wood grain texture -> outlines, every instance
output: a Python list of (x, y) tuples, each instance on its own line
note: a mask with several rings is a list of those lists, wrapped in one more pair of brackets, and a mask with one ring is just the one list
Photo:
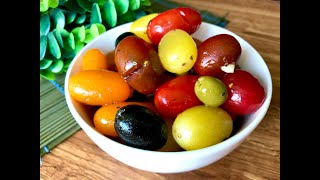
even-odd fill
[(272, 75), (273, 87), (273, 94), (270, 107), (264, 119), (250, 136), (237, 148), (231, 153), (224, 158), (215, 163), (200, 169), (189, 172), (176, 174), (163, 174), (153, 173), (135, 169), (124, 164), (114, 159), (103, 151), (93, 143), (85, 133), (81, 130), (56, 147), (48, 154), (43, 157), (43, 164), (40, 168), (40, 178), (44, 180), (77, 179), (101, 180), (104, 179), (133, 179), (137, 180), (152, 179), (182, 179), (186, 180), (190, 179), (194, 180), (201, 179), (232, 179), (273, 180), (280, 179), (280, 5), (279, 1), (262, 0), (174, 0), (202, 10), (210, 11), (217, 15), (222, 16), (228, 13), (227, 19), (231, 21), (226, 28), (237, 34), (247, 41), (261, 54), (268, 66)]

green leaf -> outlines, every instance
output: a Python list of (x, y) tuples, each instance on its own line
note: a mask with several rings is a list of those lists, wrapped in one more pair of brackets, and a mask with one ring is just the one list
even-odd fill
[(129, 7), (129, 0), (113, 0), (113, 1), (115, 5), (116, 10), (118, 15), (121, 15), (127, 12)]
[(90, 32), (93, 37), (95, 37), (99, 36), (99, 31), (96, 25), (97, 24), (92, 24), (90, 28)]
[(72, 61), (72, 59), (66, 59), (64, 62), (64, 67), (62, 68), (68, 68)]
[(75, 19), (77, 15), (75, 12), (67, 11), (68, 10), (63, 10), (64, 16), (65, 14), (66, 24), (68, 24), (72, 23)]
[(95, 2), (92, 6), (91, 16), (90, 18), (90, 22), (91, 24), (98, 23), (102, 23), (102, 21), (99, 5), (96, 3)]
[(98, 3), (99, 5), (103, 5), (106, 1), (107, 0), (87, 0), (93, 3)]
[(59, 4), (59, 0), (49, 0), (48, 2), (48, 6), (52, 8), (56, 8)]
[(53, 33), (54, 32), (50, 32), (49, 31), (48, 36), (49, 49), (52, 56), (57, 59), (60, 59), (61, 55), (61, 53), (60, 48), (56, 39)]
[(105, 20), (107, 25), (112, 28), (113, 27), (115, 27), (117, 23), (117, 13), (114, 2), (111, 0), (107, 0), (105, 4), (103, 5), (101, 10), (102, 14), (102, 19), (104, 19)]
[(148, 0), (141, 0), (140, 4), (142, 5), (140, 6), (151, 6), (151, 2)]
[(42, 59), (44, 60), (40, 61), (40, 70), (46, 69), (51, 65), (53, 61), (48, 59)]
[(133, 12), (134, 11), (128, 11), (128, 12), (120, 16), (119, 15), (119, 19), (118, 23), (119, 25), (122, 24), (133, 21), (135, 20), (135, 16)]
[(43, 69), (45, 70), (40, 70), (40, 76), (48, 80), (55, 80), (55, 76), (54, 73), (47, 69)]
[(68, 37), (68, 42), (67, 40), (69, 47), (70, 45), (71, 49), (75, 49), (75, 42), (73, 33), (71, 32)]
[(52, 71), (51, 72), (55, 73), (59, 73), (62, 69), (63, 68), (63, 64), (64, 64), (62, 60), (55, 60), (57, 61), (53, 61), (53, 62), (49, 67), (48, 69)]
[(75, 51), (70, 48), (71, 49), (63, 49), (61, 59), (73, 59), (75, 56)]
[(40, 37), (40, 61), (43, 60), (44, 57), (46, 52), (47, 46), (47, 36), (44, 35)]
[(129, 0), (129, 8), (131, 11), (135, 11), (135, 10), (139, 9), (140, 5), (140, 0)]
[(94, 37), (91, 33), (90, 29), (86, 29), (85, 32), (86, 32), (85, 39), (83, 42), (88, 43), (92, 40), (94, 39)]
[(79, 41), (76, 41), (75, 46), (75, 53), (78, 54), (80, 50), (84, 47), (84, 43)]
[(68, 1), (69, 0), (59, 0), (59, 5), (63, 5), (64, 3)]
[(77, 24), (83, 24), (85, 22), (86, 18), (86, 14), (82, 14), (78, 16), (77, 15), (75, 22)]
[(85, 27), (83, 26), (79, 27), (77, 27), (72, 30), (72, 32), (74, 36), (74, 38), (81, 41), (82, 42), (85, 38)]
[(64, 66), (62, 70), (62, 72), (67, 72), (68, 69), (72, 61), (72, 59), (66, 59), (64, 62)]
[(52, 26), (54, 27), (59, 26), (61, 29), (64, 28), (65, 24), (65, 17), (61, 9), (57, 8), (53, 9), (50, 12), (50, 16), (53, 20), (54, 25)]
[(42, 14), (40, 18), (40, 36), (45, 35), (47, 35), (50, 29), (50, 18), (48, 14)]
[(92, 4), (92, 3), (87, 0), (77, 0), (78, 5), (82, 8), (89, 12), (91, 12)]
[(57, 41), (61, 48), (64, 48), (64, 45), (62, 37), (60, 33), (59, 28), (56, 28), (56, 29), (52, 31)]
[(78, 5), (80, 4), (77, 3), (77, 0), (69, 0), (62, 5), (71, 11), (74, 12), (81, 14), (83, 14), (87, 11)]
[(44, 12), (48, 10), (49, 6), (48, 5), (48, 0), (40, 0), (40, 12)]
[(59, 29), (60, 33), (63, 38), (66, 37), (70, 36), (69, 35), (69, 32), (67, 30), (63, 29)]
[(99, 35), (106, 31), (106, 29), (104, 25), (99, 23), (94, 24), (96, 25), (98, 29)]
[(145, 11), (140, 9), (141, 10), (138, 10), (134, 11), (134, 18), (137, 19), (141, 18), (141, 17), (146, 15), (146, 12)]

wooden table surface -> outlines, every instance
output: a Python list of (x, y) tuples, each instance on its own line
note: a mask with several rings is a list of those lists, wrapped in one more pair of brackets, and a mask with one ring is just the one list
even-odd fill
[(176, 174), (161, 174), (143, 171), (128, 166), (114, 159), (103, 151), (81, 130), (54, 148), (50, 153), (45, 155), (42, 159), (42, 165), (40, 168), (40, 179), (46, 180), (57, 179), (90, 179), (94, 180), (107, 179), (184, 179), (252, 179), (256, 180), (265, 179), (280, 179), (280, 5), (279, 1), (264, 0), (174, 0), (202, 10), (207, 10), (219, 16), (223, 16), (228, 12), (227, 19), (231, 21), (226, 28), (237, 34), (247, 41), (259, 52), (266, 62), (271, 72), (273, 85), (273, 95), (270, 107), (264, 119), (250, 136), (241, 145), (228, 155), (215, 163), (197, 170), (189, 172)]

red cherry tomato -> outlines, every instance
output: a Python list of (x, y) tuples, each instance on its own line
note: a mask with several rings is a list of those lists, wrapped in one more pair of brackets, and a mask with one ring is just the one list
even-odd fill
[(242, 50), (240, 44), (237, 39), (230, 35), (226, 34), (220, 34), (211, 37), (207, 39), (198, 46), (198, 53), (197, 60), (194, 65), (194, 69), (197, 74), (201, 76), (211, 76), (218, 77), (226, 73), (221, 69), (222, 66), (226, 66), (233, 63), (235, 64), (239, 58)]
[(263, 103), (265, 98), (265, 94), (263, 86), (260, 83), (253, 75), (246, 71), (237, 69), (232, 73), (228, 73), (220, 79), (223, 81), (227, 88), (228, 92), (228, 98), (222, 106), (222, 108), (226, 110), (231, 113), (234, 113), (240, 115), (246, 115), (255, 112)]
[(200, 26), (202, 19), (201, 14), (196, 11), (190, 8), (187, 8), (181, 7), (179, 8), (171, 9), (163, 12), (154, 18), (148, 23), (147, 30), (147, 34), (149, 38), (154, 45), (158, 45), (161, 39), (165, 34), (171, 30), (178, 29), (179, 29), (183, 30), (190, 34), (194, 33)]
[(166, 118), (175, 118), (178, 114), (187, 109), (197, 105), (201, 105), (202, 103), (197, 97), (194, 91), (194, 87), (196, 82), (199, 77), (195, 75), (182, 75), (184, 76), (179, 76), (172, 79), (161, 85), (156, 91), (154, 97), (154, 102), (157, 109), (160, 115)]

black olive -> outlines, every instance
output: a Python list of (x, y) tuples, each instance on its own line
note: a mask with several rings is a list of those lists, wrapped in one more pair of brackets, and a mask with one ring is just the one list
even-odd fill
[(150, 150), (155, 150), (159, 149), (164, 146), (167, 140), (168, 135), (168, 131), (167, 126), (164, 120), (157, 114), (153, 112), (147, 108), (143, 106), (137, 105), (128, 105), (123, 107), (122, 107), (117, 111), (115, 121), (115, 129), (121, 139), (126, 145), (137, 148), (141, 149)]
[(121, 40), (128, 36), (133, 35), (135, 34), (130, 32), (129, 32), (125, 32), (123, 33), (117, 37), (115, 43), (115, 47), (117, 47), (117, 46)]

